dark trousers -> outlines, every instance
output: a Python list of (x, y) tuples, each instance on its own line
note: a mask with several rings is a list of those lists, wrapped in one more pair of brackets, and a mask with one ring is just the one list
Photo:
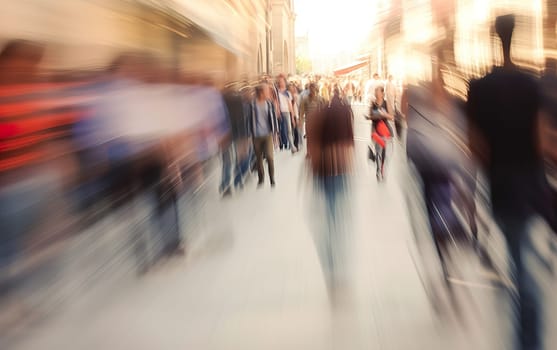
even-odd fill
[(234, 183), (235, 187), (241, 186), (249, 173), (252, 161), (252, 156), (253, 150), (249, 139), (245, 139), (236, 143), (236, 159), (235, 172)]
[(513, 211), (500, 210), (495, 212), (496, 219), (500, 227), (504, 234), (507, 244), (511, 263), (514, 267), (512, 277), (517, 290), (517, 295), (513, 296), (512, 301), (513, 311), (516, 318), (515, 325), (515, 332), (516, 336), (514, 349), (519, 350), (527, 349), (530, 350), (542, 349), (541, 331), (543, 319), (542, 312), (542, 299), (543, 295), (535, 278), (532, 269), (528, 267), (524, 258), (528, 249), (535, 249), (530, 240), (527, 228), (528, 220), (531, 217), (522, 213)]
[(280, 124), (280, 149), (287, 149), (292, 146), (289, 142), (289, 123), (290, 113), (281, 113)]
[(264, 175), (263, 158), (267, 159), (269, 175), (271, 183), (275, 183), (274, 170), (274, 158), (273, 147), (274, 149), (272, 134), (266, 136), (254, 138), (254, 147), (256, 158), (257, 167), (258, 173), (259, 183), (264, 183)]
[(230, 144), (229, 146), (222, 150), (222, 171), (221, 184), (219, 188), (220, 193), (224, 193), (230, 189), (230, 184), (232, 176), (232, 172), (234, 156), (234, 145)]

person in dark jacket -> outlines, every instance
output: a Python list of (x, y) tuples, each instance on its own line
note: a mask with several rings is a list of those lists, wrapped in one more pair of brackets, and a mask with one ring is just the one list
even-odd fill
[(337, 301), (339, 290), (345, 283), (344, 265), (345, 257), (345, 236), (348, 231), (342, 225), (347, 222), (341, 213), (347, 212), (346, 207), (347, 178), (352, 169), (354, 146), (353, 120), (351, 107), (340, 97), (340, 89), (336, 88), (329, 106), (316, 114), (309, 120), (308, 136), (309, 163), (318, 192), (322, 194), (326, 208), (323, 216), (327, 221), (327, 229), (317, 234), (316, 245), (332, 303)]
[(498, 16), (495, 25), (496, 31), (502, 42), (504, 62), (503, 67), (498, 67), (481, 79), (471, 82), (468, 94), (468, 115), (474, 127), (470, 129), (470, 142), (478, 158), (484, 165), (491, 187), (491, 199), (494, 216), (506, 239), (511, 263), (514, 267), (513, 279), (517, 289), (517, 297), (513, 296), (513, 309), (517, 317), (515, 325), (516, 341), (514, 349), (542, 349), (543, 310), (542, 299), (543, 293), (524, 254), (529, 250), (536, 253), (534, 246), (528, 243), (530, 239), (528, 225), (533, 216), (542, 216), (555, 231), (555, 213), (551, 206), (550, 192), (544, 172), (543, 159), (539, 150), (536, 132), (541, 99), (539, 83), (534, 77), (520, 70), (511, 60), (511, 44), (515, 21), (514, 15)]
[(245, 165), (245, 161), (248, 156), (249, 144), (249, 137), (248, 116), (245, 111), (242, 96), (231, 84), (223, 92), (223, 98), (227, 109), (231, 133), (231, 139), (227, 149), (223, 150), (223, 165), (222, 180), (220, 190), (223, 195), (227, 195), (231, 194), (231, 190), (232, 170), (234, 169), (234, 176), (233, 183), (235, 188), (242, 188), (248, 170)]
[(273, 103), (270, 100), (270, 88), (268, 84), (262, 83), (255, 88), (255, 99), (250, 105), (249, 110), (250, 124), (250, 133), (253, 139), (254, 149), (256, 155), (256, 159), (258, 174), (258, 187), (262, 186), (264, 182), (264, 175), (263, 158), (267, 159), (271, 187), (275, 186), (274, 149), (273, 137), (278, 133), (278, 123)]

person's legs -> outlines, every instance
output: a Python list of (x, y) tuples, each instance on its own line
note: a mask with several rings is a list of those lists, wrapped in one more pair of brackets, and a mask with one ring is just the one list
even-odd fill
[(519, 350), (528, 349), (542, 349), (541, 333), (543, 320), (541, 302), (542, 294), (536, 281), (524, 258), (525, 248), (535, 248), (528, 244), (528, 235), (527, 228), (528, 216), (517, 213), (503, 212), (496, 213), (496, 214), (497, 221), (504, 233), (508, 246), (511, 263), (513, 270), (512, 278), (517, 290), (518, 295), (513, 296), (512, 304), (514, 313), (516, 319), (514, 328), (516, 337), (515, 349)]
[(40, 167), (28, 173), (21, 174), (21, 180), (9, 185), (4, 185), (0, 190), (0, 296), (5, 292), (10, 292), (17, 288), (18, 279), (13, 272), (14, 265), (23, 254), (24, 241), (30, 238), (28, 234), (39, 224), (45, 211), (51, 203), (52, 199), (58, 192), (60, 181), (60, 176), (56, 170), (48, 167)]
[(247, 139), (238, 140), (235, 144), (236, 155), (235, 170), (234, 187), (240, 187), (243, 183), (244, 179), (247, 173), (249, 166), (248, 152), (249, 144)]
[(254, 149), (256, 158), (256, 162), (258, 174), (258, 183), (261, 184), (264, 182), (264, 174), (263, 161), (264, 147), (266, 138), (264, 137), (258, 137), (254, 138)]
[(343, 268), (345, 256), (344, 251), (344, 236), (345, 232), (341, 229), (343, 219), (341, 215), (342, 198), (344, 190), (345, 180), (343, 176), (330, 176), (319, 179), (321, 188), (325, 199), (325, 215), (327, 218), (327, 226), (324, 232), (320, 248), (322, 251), (320, 255), (322, 260), (322, 266), (325, 277), (331, 292), (335, 292), (336, 288), (345, 282), (343, 274), (345, 272)]
[(384, 177), (385, 175), (385, 168), (387, 153), (387, 149), (386, 151), (388, 144), (386, 144), (390, 141), (386, 140), (385, 141), (385, 147), (382, 148), (381, 159), (381, 176)]
[(263, 139), (263, 146), (266, 159), (267, 159), (269, 175), (271, 184), (274, 185), (275, 183), (274, 161), (273, 143), (272, 136), (270, 135), (264, 138)]
[(383, 161), (384, 153), (384, 148), (380, 145), (377, 143), (375, 143), (376, 166), (376, 175), (378, 180), (380, 180), (382, 176)]
[(233, 157), (233, 152), (234, 146), (232, 144), (222, 151), (222, 177), (221, 184), (219, 190), (222, 195), (230, 190), (231, 175), (232, 171)]
[(296, 129), (296, 130), (298, 134), (298, 144), (297, 146), (299, 150), (302, 146), (303, 147), (304, 129), (304, 125), (302, 121), (298, 121), (298, 125)]
[(281, 139), (281, 149), (287, 149), (289, 146), (289, 136), (288, 136), (290, 117), (289, 113), (281, 113), (280, 127)]
[(294, 143), (293, 130), (292, 122), (289, 114), (289, 117), (287, 121), (288, 133), (288, 138), (289, 146), (293, 153), (296, 151), (297, 151)]

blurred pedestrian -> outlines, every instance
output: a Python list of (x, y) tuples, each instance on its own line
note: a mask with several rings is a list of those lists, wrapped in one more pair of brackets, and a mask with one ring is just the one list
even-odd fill
[(393, 133), (390, 123), (395, 118), (392, 114), (388, 112), (387, 102), (384, 98), (384, 88), (380, 86), (375, 89), (375, 100), (372, 104), (369, 117), (372, 121), (372, 138), (375, 150), (376, 176), (378, 181), (383, 181), (385, 174), (385, 165), (387, 154), (387, 147)]
[(308, 147), (311, 151), (309, 161), (317, 189), (324, 196), (325, 212), (323, 216), (327, 223), (327, 228), (316, 237), (316, 244), (325, 278), (332, 300), (335, 301), (339, 287), (343, 287), (347, 281), (344, 268), (346, 256), (345, 251), (345, 237), (347, 233), (343, 228), (343, 223), (345, 219), (342, 214), (345, 205), (344, 201), (347, 188), (347, 176), (350, 172), (352, 167), (354, 144), (352, 110), (341, 98), (339, 89), (334, 89), (333, 97), (329, 106), (316, 114), (308, 121)]
[(71, 133), (71, 125), (77, 120), (79, 112), (65, 101), (66, 93), (58, 85), (44, 82), (39, 66), (46, 48), (40, 43), (22, 40), (14, 40), (7, 43), (0, 52), (0, 105), (2, 109), (2, 117), (0, 121), (0, 296), (7, 292), (14, 292), (17, 286), (17, 279), (15, 266), (24, 256), (26, 242), (42, 239), (46, 242), (50, 241), (51, 237), (41, 235), (52, 233), (47, 227), (39, 231), (34, 230), (52, 216), (59, 220), (64, 198), (65, 185), (73, 175), (74, 164), (71, 145), (68, 140)]
[(307, 134), (307, 130), (306, 125), (313, 116), (315, 114), (321, 110), (325, 107), (325, 101), (319, 96), (317, 87), (317, 83), (310, 83), (309, 88), (309, 93), (306, 97), (302, 99), (300, 109), (300, 122), (302, 129), (304, 133), (304, 138)]
[(350, 105), (353, 103), (355, 92), (355, 87), (351, 79), (349, 79), (345, 82), (344, 91), (344, 96), (346, 99), (349, 105)]
[(540, 145), (544, 156), (546, 173), (549, 184), (551, 188), (554, 205), (557, 205), (557, 60), (548, 58), (546, 61), (546, 68), (541, 81), (543, 94), (542, 99), (542, 112), (540, 115), (540, 124), (538, 128), (541, 139)]
[(293, 108), (292, 95), (288, 89), (288, 88), (285, 76), (280, 75), (277, 80), (277, 89), (280, 113), (279, 122), (280, 120), (280, 133), (281, 137), (280, 142), (280, 149), (285, 150), (290, 149), (294, 154), (297, 150), (293, 143), (292, 129)]
[(536, 134), (537, 117), (540, 104), (540, 87), (534, 77), (519, 70), (511, 60), (511, 41), (515, 23), (514, 15), (498, 16), (494, 25), (502, 44), (504, 61), (502, 67), (497, 67), (490, 73), (481, 79), (471, 82), (468, 94), (468, 114), (474, 126), (474, 132), (470, 136), (470, 143), (479, 159), (485, 167), (491, 187), (492, 211), (506, 239), (512, 264), (514, 268), (513, 279), (519, 294), (513, 299), (513, 309), (516, 315), (515, 332), (517, 336), (514, 349), (542, 349), (543, 309), (542, 303), (543, 294), (525, 258), (526, 249), (536, 250), (529, 242), (528, 223), (534, 215), (542, 215), (555, 231), (554, 210), (551, 206), (551, 202)]
[(383, 86), (383, 85), (380, 79), (380, 77), (378, 73), (374, 73), (373, 78), (366, 83), (364, 97), (365, 99), (364, 103), (366, 104), (370, 104), (375, 101), (375, 92), (378, 86)]
[(275, 185), (275, 173), (274, 160), (273, 135), (278, 134), (278, 122), (272, 102), (270, 102), (270, 88), (268, 84), (262, 83), (255, 88), (255, 98), (251, 104), (249, 109), (250, 117), (250, 130), (253, 140), (258, 173), (258, 187), (262, 186), (264, 182), (264, 175), (263, 158), (267, 160), (270, 182), (273, 188)]
[(292, 97), (293, 116), (292, 119), (292, 127), (294, 147), (298, 150), (302, 147), (303, 141), (302, 131), (300, 127), (300, 115), (299, 111), (300, 107), (300, 102), (301, 102), (297, 87), (294, 84), (290, 84), (289, 91)]
[(248, 156), (249, 146), (248, 119), (244, 109), (242, 97), (239, 92), (234, 86), (234, 83), (226, 87), (223, 93), (224, 100), (227, 108), (229, 121), (231, 130), (231, 141), (228, 147), (223, 153), (223, 169), (222, 182), (220, 188), (221, 194), (226, 196), (231, 194), (231, 183), (232, 179), (235, 188), (241, 188), (247, 175), (247, 170), (245, 165), (245, 161)]
[(319, 93), (321, 97), (325, 102), (325, 103), (329, 103), (330, 99), (330, 85), (328, 81), (323, 81), (321, 84), (320, 88)]

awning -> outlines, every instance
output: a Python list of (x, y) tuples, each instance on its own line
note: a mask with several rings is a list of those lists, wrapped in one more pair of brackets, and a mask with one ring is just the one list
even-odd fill
[(351, 64), (337, 69), (333, 71), (334, 75), (336, 76), (345, 75), (367, 66), (368, 65), (368, 61), (358, 61)]

